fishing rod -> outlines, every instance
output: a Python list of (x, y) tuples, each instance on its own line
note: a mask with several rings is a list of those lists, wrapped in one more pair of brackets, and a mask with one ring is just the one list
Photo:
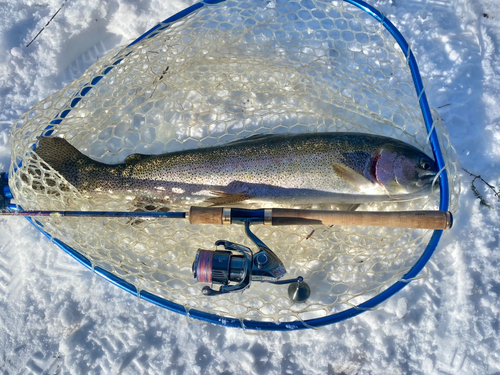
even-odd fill
[(337, 211), (272, 208), (260, 209), (252, 209), (213, 207), (190, 207), (189, 212), (139, 212), (117, 211), (59, 211), (25, 210), (19, 209), (17, 205), (7, 204), (6, 210), (0, 211), (0, 216), (19, 216), (74, 217), (92, 217), (115, 218), (123, 217), (132, 218), (155, 218), (188, 219), (191, 224), (230, 225), (242, 223), (247, 220), (252, 224), (258, 224), (278, 226), (293, 225), (342, 225), (402, 227), (406, 228), (443, 230), (451, 228), (453, 220), (450, 211), (394, 211), (386, 212), (364, 211)]
[(396, 212), (346, 211), (313, 210), (272, 208), (251, 209), (218, 207), (201, 207), (193, 206), (186, 212), (139, 212), (117, 211), (87, 211), (23, 210), (17, 205), (8, 203), (12, 197), (9, 186), (1, 181), (6, 181), (5, 176), (1, 175), (0, 181), (0, 207), (0, 216), (90, 217), (113, 218), (153, 218), (188, 219), (192, 225), (221, 225), (244, 224), (247, 237), (257, 246), (258, 250), (255, 254), (249, 247), (223, 240), (216, 241), (215, 246), (224, 246), (224, 250), (215, 250), (198, 249), (192, 267), (193, 276), (198, 282), (222, 285), (218, 290), (206, 285), (201, 292), (208, 297), (243, 290), (250, 286), (251, 281), (267, 282), (279, 285), (289, 283), (288, 294), (293, 302), (304, 302), (310, 296), (310, 288), (301, 276), (291, 279), (280, 279), (286, 274), (286, 270), (280, 258), (250, 230), (250, 224), (259, 224), (276, 226), (295, 225), (346, 225), (379, 226), (443, 230), (451, 228), (453, 221), (452, 214), (447, 211), (400, 211)]

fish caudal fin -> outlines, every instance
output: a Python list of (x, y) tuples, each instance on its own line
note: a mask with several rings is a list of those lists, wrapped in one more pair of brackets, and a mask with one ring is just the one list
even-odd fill
[(83, 156), (77, 149), (68, 143), (65, 139), (56, 137), (38, 137), (38, 144), (35, 150), (35, 153), (54, 169), (59, 170), (63, 165), (69, 161), (75, 160), (82, 156)]
[(79, 175), (78, 165), (95, 163), (91, 159), (84, 155), (64, 139), (57, 137), (38, 137), (38, 144), (34, 152), (47, 164), (62, 175), (67, 181), (76, 187), (78, 183)]

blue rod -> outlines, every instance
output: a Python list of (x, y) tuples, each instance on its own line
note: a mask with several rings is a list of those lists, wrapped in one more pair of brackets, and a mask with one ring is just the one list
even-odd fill
[(10, 204), (7, 207), (7, 211), (0, 211), (0, 216), (26, 216), (30, 217), (35, 216), (66, 217), (132, 217), (155, 218), (169, 218), (182, 219), (187, 217), (186, 212), (144, 212), (110, 211), (45, 211), (35, 210), (31, 211), (19, 210), (17, 206)]

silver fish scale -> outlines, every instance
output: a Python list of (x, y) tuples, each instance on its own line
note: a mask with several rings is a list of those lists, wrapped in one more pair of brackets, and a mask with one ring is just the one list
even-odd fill
[[(193, 150), (170, 156), (166, 155), (160, 158), (140, 161), (134, 166), (131, 176), (147, 180), (164, 181), (163, 187), (171, 189), (178, 182), (188, 184), (199, 184), (218, 190), (236, 181), (247, 183), (299, 189), (312, 189), (331, 192), (356, 194), (360, 191), (338, 176), (332, 166), (335, 162), (345, 164), (344, 152), (353, 154), (366, 148), (367, 144), (362, 137), (345, 141), (339, 136), (327, 136), (320, 134), (307, 137), (286, 137), (272, 136), (265, 140), (253, 141), (217, 148)], [(358, 172), (363, 173), (369, 160), (365, 157), (350, 161), (350, 167), (357, 167)], [(377, 137), (370, 137), (372, 140), (369, 151), (374, 152), (384, 141), (380, 142)], [(259, 190), (265, 194), (266, 187)], [(197, 189), (188, 193), (198, 193)]]

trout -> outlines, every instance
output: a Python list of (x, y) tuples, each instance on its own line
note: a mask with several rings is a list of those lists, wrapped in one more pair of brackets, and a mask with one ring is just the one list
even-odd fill
[(34, 152), (80, 192), (89, 196), (96, 194), (126, 195), (138, 198), (161, 199), (171, 203), (195, 205), (231, 205), (243, 203), (306, 204), (326, 203), (351, 204), (386, 201), (401, 201), (415, 199), (429, 194), (437, 172), (436, 164), (430, 157), (412, 145), (384, 136), (360, 133), (310, 133), (291, 135), (258, 135), (216, 146), (155, 155), (131, 154), (122, 164), (109, 165), (91, 159), (80, 152), (63, 138), (55, 137), (40, 137)]

